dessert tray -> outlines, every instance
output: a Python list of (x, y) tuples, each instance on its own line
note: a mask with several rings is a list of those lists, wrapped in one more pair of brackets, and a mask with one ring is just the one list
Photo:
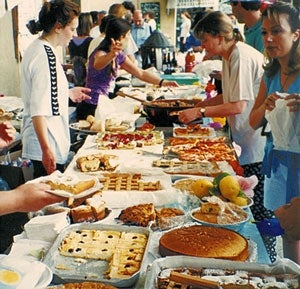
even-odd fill
[[(138, 279), (141, 267), (146, 255), (150, 233), (148, 229), (140, 227), (115, 225), (93, 224), (84, 223), (82, 224), (76, 224), (65, 228), (59, 235), (45, 257), (44, 263), (48, 265), (52, 272), (64, 280), (64, 282), (77, 282), (88, 281), (103, 282), (115, 286), (119, 288), (132, 286)], [(122, 255), (123, 249), (128, 251), (127, 255)], [(111, 274), (114, 276), (118, 273), (118, 277), (114, 277), (110, 278)], [(143, 236), (143, 242), (141, 241), (140, 236)]]
[[(270, 288), (299, 288), (300, 284), (300, 279), (299, 275), (300, 269), (299, 265), (287, 259), (282, 259), (273, 265), (254, 263), (233, 261), (212, 259), (181, 256), (172, 256), (158, 259), (154, 261), (150, 270), (146, 276), (145, 284), (144, 288), (151, 289), (174, 288), (193, 288), (191, 287), (183, 287), (189, 285), (195, 285), (200, 288), (208, 288), (204, 285), (210, 284), (211, 288), (227, 288), (226, 285), (235, 284), (234, 288), (239, 288), (238, 285), (250, 285), (246, 288), (261, 288), (265, 289)], [(181, 281), (170, 281), (171, 272), (180, 277)], [(221, 285), (222, 287), (217, 287)]]

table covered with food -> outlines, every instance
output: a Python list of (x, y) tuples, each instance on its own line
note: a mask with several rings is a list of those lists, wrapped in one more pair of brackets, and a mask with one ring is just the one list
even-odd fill
[[(222, 122), (210, 119), (203, 123), (195, 123), (184, 126), (177, 123), (168, 126), (160, 127), (162, 120), (152, 119), (161, 115), (145, 118), (140, 116), (141, 110), (150, 105), (149, 93), (136, 88), (129, 88), (115, 102), (124, 104), (128, 110), (123, 116), (112, 114), (101, 120), (101, 124), (90, 130), (97, 119), (91, 117), (80, 123), (71, 124), (70, 129), (84, 137), (83, 145), (75, 154), (64, 173), (56, 172), (48, 176), (32, 180), (32, 182), (45, 182), (51, 186), (51, 193), (66, 197), (66, 201), (48, 206), (37, 212), (32, 212), (29, 222), (25, 224), (23, 233), (15, 237), (9, 254), (0, 258), (0, 281), (8, 288), (154, 288), (300, 288), (300, 267), (288, 259), (281, 259), (274, 264), (270, 262), (267, 252), (250, 210), (253, 203), (253, 189), (257, 183), (257, 177), (244, 178), (238, 160), (239, 148), (232, 143)], [(162, 99), (155, 101), (153, 110), (185, 106), (177, 99), (168, 97), (168, 104)], [(186, 88), (199, 97), (199, 86)], [(137, 98), (143, 97), (143, 102), (125, 96), (130, 94)], [(130, 109), (133, 115), (127, 116)], [(151, 93), (162, 94), (156, 90)]]

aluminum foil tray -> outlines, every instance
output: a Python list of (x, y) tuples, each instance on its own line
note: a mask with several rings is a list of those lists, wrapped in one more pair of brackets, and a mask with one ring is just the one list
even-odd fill
[(148, 241), (145, 250), (142, 262), (140, 268), (142, 267), (146, 256), (147, 255), (150, 235), (150, 230), (146, 228), (142, 227), (118, 225), (112, 225), (89, 223), (82, 223), (68, 226), (60, 233), (45, 257), (44, 262), (52, 271), (53, 273), (57, 275), (66, 282), (75, 282), (86, 281), (101, 282), (118, 287), (129, 287), (134, 285), (138, 278), (140, 271), (137, 272), (127, 279), (107, 279), (102, 275), (108, 268), (108, 262), (106, 261), (68, 257), (60, 255), (59, 250), (58, 249), (63, 239), (71, 232), (85, 229), (90, 230), (104, 230), (139, 233), (144, 234), (148, 237)]
[[(265, 273), (273, 275), (282, 274), (295, 274), (299, 284), (293, 284), (297, 287), (275, 287), (278, 288), (299, 288), (300, 282), (300, 266), (288, 259), (282, 259), (271, 265), (267, 264), (254, 263), (250, 262), (242, 262), (225, 260), (206, 258), (202, 258), (183, 256), (173, 256), (157, 259), (153, 262), (151, 267), (147, 273), (144, 288), (151, 289), (156, 289), (156, 283), (157, 277), (163, 270), (166, 274), (173, 269), (180, 268), (191, 268), (198, 269), (205, 268), (212, 269), (212, 271), (217, 271), (218, 269), (229, 270)], [(270, 288), (276, 288), (274, 287), (267, 287)]]

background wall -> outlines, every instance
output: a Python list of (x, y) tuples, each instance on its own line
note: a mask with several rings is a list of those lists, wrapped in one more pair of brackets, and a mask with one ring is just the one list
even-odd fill
[[(0, 94), (2, 93), (8, 96), (21, 96), (20, 89), (20, 64), (15, 58), (13, 34), (12, 14), (11, 11), (7, 11), (0, 19)], [(167, 1), (165, 0), (158, 1), (158, 0), (135, 0), (131, 1), (136, 5), (137, 9), (140, 9), (141, 3), (152, 2), (160, 2), (160, 15), (161, 31), (169, 37), (171, 44), (175, 44), (176, 37), (175, 32), (175, 26), (174, 9), (167, 10), (166, 5)], [(83, 12), (95, 10), (104, 10), (108, 11), (109, 7), (114, 3), (122, 3), (124, 0), (81, 0), (81, 8)], [(42, 2), (42, 0), (24, 0), (28, 6), (34, 7), (38, 5), (39, 1)], [(22, 6), (20, 3), (19, 10), (19, 14), (22, 14)]]
[(20, 85), (19, 68), (19, 64), (15, 58), (14, 46), (13, 37), (12, 16), (11, 12), (7, 12), (4, 16), (0, 18), (0, 93), (4, 93), (5, 95), (16, 96), (20, 96)]

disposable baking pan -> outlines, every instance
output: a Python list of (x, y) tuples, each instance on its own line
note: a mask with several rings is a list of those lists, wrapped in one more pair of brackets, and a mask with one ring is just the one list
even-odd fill
[(118, 287), (129, 287), (134, 285), (139, 276), (140, 270), (127, 279), (106, 279), (103, 274), (108, 268), (109, 263), (106, 261), (68, 257), (60, 255), (59, 250), (58, 249), (63, 239), (71, 232), (87, 229), (88, 230), (104, 230), (145, 234), (148, 238), (140, 268), (141, 268), (147, 254), (150, 235), (150, 230), (144, 227), (130, 226), (118, 225), (98, 224), (82, 223), (68, 226), (60, 233), (45, 257), (44, 262), (52, 271), (66, 282), (79, 282), (86, 281), (101, 282)]
[(220, 269), (223, 270), (230, 270), (251, 272), (260, 273), (264, 273), (272, 275), (287, 274), (296, 274), (295, 279), (298, 280), (298, 284), (294, 284), (295, 287), (267, 287), (270, 288), (299, 288), (300, 282), (300, 266), (288, 259), (282, 259), (277, 262), (273, 264), (263, 264), (251, 262), (244, 262), (224, 260), (209, 258), (201, 258), (185, 256), (173, 256), (169, 257), (161, 258), (155, 260), (152, 264), (151, 269), (147, 273), (144, 288), (151, 289), (156, 289), (157, 276), (164, 270), (164, 277), (168, 277), (167, 273), (174, 269), (189, 268), (197, 269), (201, 269), (205, 268), (210, 269), (216, 274), (216, 271)]

